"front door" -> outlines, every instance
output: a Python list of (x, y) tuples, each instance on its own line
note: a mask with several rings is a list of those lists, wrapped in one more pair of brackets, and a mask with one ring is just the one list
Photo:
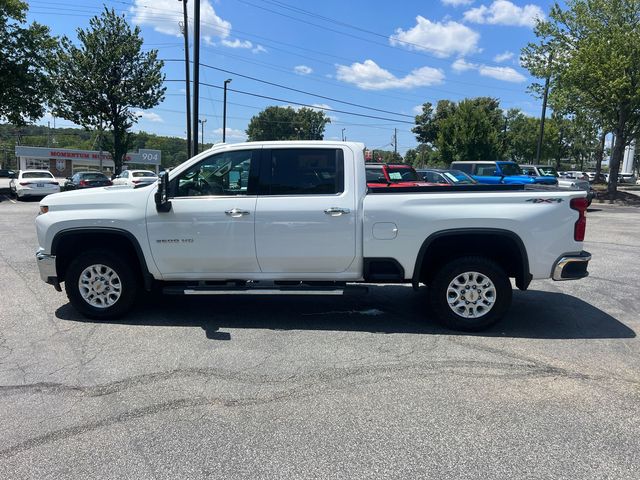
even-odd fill
[[(152, 201), (148, 210), (147, 226), (150, 245), (155, 263), (165, 279), (190, 277), (197, 278), (234, 278), (235, 274), (259, 272), (254, 241), (254, 222), (257, 197), (253, 183), (257, 172), (260, 150), (244, 150), (218, 153), (206, 158), (182, 172), (170, 180), (171, 210), (165, 213), (156, 211)], [(256, 174), (252, 175), (252, 170), (256, 170)]]
[(355, 177), (352, 163), (345, 165), (343, 151), (338, 148), (294, 148), (263, 150), (263, 160), (260, 173), (260, 187), (255, 219), (256, 250), (261, 271), (265, 273), (337, 273), (346, 271), (355, 259), (356, 251), (356, 232)]

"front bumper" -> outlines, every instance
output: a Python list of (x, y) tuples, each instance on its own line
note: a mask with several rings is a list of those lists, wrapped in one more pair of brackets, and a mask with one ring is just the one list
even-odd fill
[(61, 288), (58, 280), (56, 268), (56, 256), (44, 253), (44, 249), (40, 248), (36, 253), (36, 259), (41, 279), (46, 283), (54, 286), (56, 290), (61, 291)]
[(574, 280), (585, 278), (589, 274), (587, 270), (588, 264), (591, 259), (591, 253), (583, 251), (578, 253), (565, 254), (557, 260), (552, 271), (552, 278), (557, 281)]

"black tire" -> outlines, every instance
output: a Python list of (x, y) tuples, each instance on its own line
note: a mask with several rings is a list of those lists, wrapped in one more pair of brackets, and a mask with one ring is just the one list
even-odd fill
[[(484, 257), (462, 257), (445, 264), (434, 276), (428, 290), (430, 307), (442, 324), (450, 329), (465, 331), (480, 331), (500, 321), (509, 308), (512, 300), (512, 288), (509, 278), (500, 266), (493, 261)], [(478, 283), (484, 276), (489, 282), (481, 281), (482, 285), (478, 285), (478, 293), (481, 288), (484, 296), (473, 293), (475, 289), (469, 290), (472, 302), (463, 301), (464, 293), (460, 296), (456, 296), (457, 291), (463, 292), (463, 288), (458, 285), (465, 284), (465, 279), (470, 279), (466, 284)], [(475, 317), (464, 316), (460, 313), (474, 311)], [(449, 287), (457, 278), (458, 280), (452, 290), (450, 298)], [(449, 298), (456, 302), (454, 306), (450, 306)], [(481, 277), (473, 276), (471, 272), (478, 273)], [(489, 288), (492, 283), (494, 288)]]
[[(107, 250), (97, 249), (83, 252), (68, 265), (65, 277), (65, 290), (69, 300), (73, 307), (86, 317), (93, 319), (106, 320), (120, 317), (129, 311), (135, 302), (140, 286), (139, 278), (126, 260)], [(118, 276), (119, 296), (111, 305), (100, 307), (90, 304), (82, 295), (79, 284), (80, 277), (86, 269), (94, 265), (102, 265), (113, 271)], [(116, 296), (114, 292), (109, 295)], [(108, 295), (103, 293), (101, 297)]]

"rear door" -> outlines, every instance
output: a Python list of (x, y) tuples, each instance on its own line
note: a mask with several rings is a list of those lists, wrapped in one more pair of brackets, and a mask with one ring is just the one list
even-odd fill
[(356, 257), (356, 229), (355, 176), (353, 162), (346, 162), (342, 148), (316, 148), (293, 147), (264, 149), (260, 172), (260, 182), (255, 219), (256, 252), (261, 271), (265, 273), (338, 273), (347, 270)]

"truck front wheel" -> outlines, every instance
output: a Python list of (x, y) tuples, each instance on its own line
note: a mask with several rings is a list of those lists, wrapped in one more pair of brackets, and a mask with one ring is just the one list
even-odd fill
[(127, 262), (108, 250), (97, 249), (88, 251), (82, 253), (70, 263), (65, 276), (65, 289), (70, 302), (74, 308), (88, 318), (104, 320), (120, 317), (131, 308), (135, 300), (139, 287), (139, 283), (134, 271)]
[(478, 331), (486, 328), (498, 322), (504, 315), (510, 306), (512, 298), (512, 288), (509, 278), (498, 264), (489, 259), (482, 257), (462, 257), (454, 260), (444, 265), (435, 275), (428, 290), (430, 306), (440, 321), (447, 327), (455, 330), (470, 331)]

